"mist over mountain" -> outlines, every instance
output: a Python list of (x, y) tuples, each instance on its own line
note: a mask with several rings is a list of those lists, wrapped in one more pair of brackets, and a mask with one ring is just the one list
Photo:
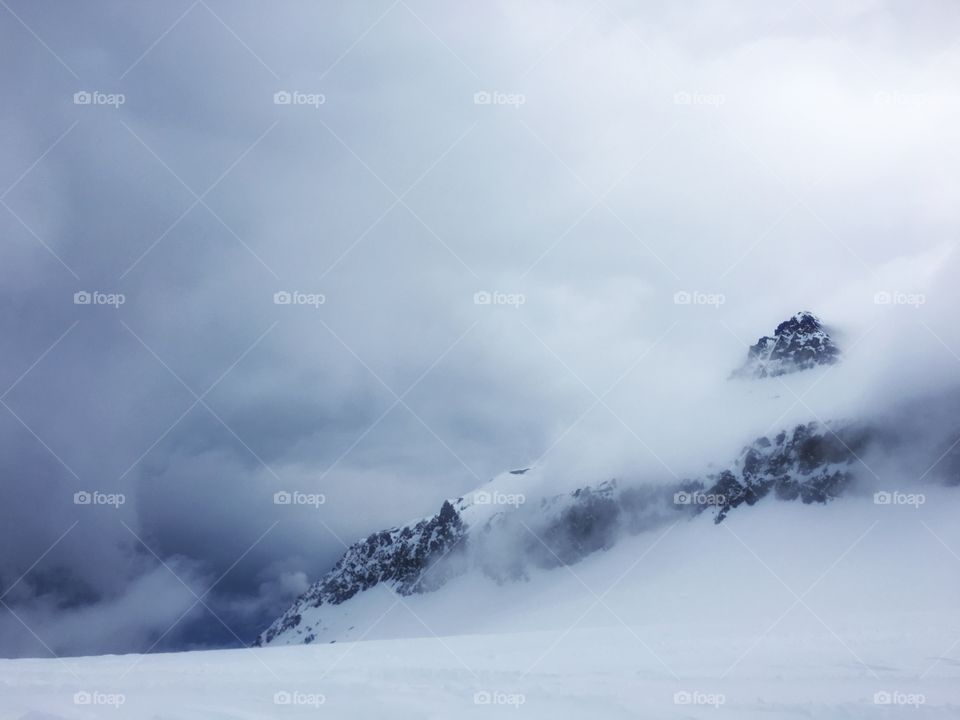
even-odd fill
[[(782, 599), (736, 562), (717, 575), (695, 550), (748, 527), (757, 548), (774, 529), (785, 567), (810, 583), (835, 559), (824, 551), (880, 518), (864, 560), (864, 586), (890, 597), (890, 625), (911, 636), (910, 608), (931, 610), (923, 631), (947, 637), (954, 630), (931, 597), (951, 597), (952, 537), (940, 527), (960, 482), (960, 349), (956, 174), (960, 8), (955, 3), (698, 1), (685, 6), (607, 2), (453, 4), (433, 0), (117, 3), (0, 2), (0, 41), (10, 61), (0, 66), (0, 231), (0, 657), (28, 659), (209, 650), (429, 636), (416, 617), (377, 619), (401, 597), (434, 630), (514, 635), (543, 615), (559, 633), (577, 618), (576, 576), (611, 583), (668, 528), (680, 538), (658, 561), (661, 584), (629, 581), (617, 602), (659, 616), (721, 613), (696, 602), (709, 594), (778, 614)], [(42, 705), (44, 682), (65, 689), (75, 678), (32, 673), (27, 663), (7, 665), (4, 688), (33, 688), (15, 710), (73, 717), (85, 709)], [(891, 635), (867, 665), (892, 666), (894, 657), (957, 659), (928, 641), (905, 648)], [(947, 506), (912, 524), (897, 502), (920, 492)], [(903, 535), (921, 556), (884, 579), (879, 568)], [(500, 614), (481, 618), (457, 612), (475, 590)], [(842, 583), (824, 604), (849, 611), (858, 595)], [(764, 626), (711, 646), (745, 652)], [(162, 700), (133, 714), (169, 716)], [(840, 661), (805, 656), (803, 668)], [(637, 611), (630, 630), (654, 620)]]
[[(610, 479), (585, 485), (565, 495), (528, 496), (552, 484), (539, 467), (508, 471), (463, 497), (444, 502), (435, 516), (373, 534), (351, 546), (331, 570), (318, 580), (257, 638), (255, 645), (331, 642), (367, 637), (380, 619), (381, 606), (364, 609), (362, 593), (385, 586), (399, 597), (434, 592), (464, 573), (479, 573), (500, 583), (529, 581), (529, 570), (579, 564), (593, 554), (613, 548), (623, 538), (709, 513), (718, 525), (735, 509), (752, 507), (762, 500), (824, 505), (844, 495), (872, 497), (875, 503), (892, 502), (894, 496), (922, 496), (929, 486), (960, 486), (960, 422), (956, 413), (960, 396), (955, 392), (914, 399), (877, 415), (797, 425), (751, 441), (730, 464), (699, 477), (667, 483)], [(778, 325), (775, 334), (750, 347), (746, 363), (733, 376), (759, 381), (840, 362), (841, 353), (815, 315), (802, 311)], [(336, 606), (359, 603), (353, 612)], [(930, 415), (941, 417), (941, 423), (930, 423)], [(350, 627), (336, 621), (349, 616)], [(874, 467), (896, 482), (885, 481)]]

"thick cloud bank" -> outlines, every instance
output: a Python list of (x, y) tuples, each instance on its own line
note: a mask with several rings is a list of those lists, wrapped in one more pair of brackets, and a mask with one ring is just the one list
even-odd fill
[[(287, 2), (56, 3), (9, 0), (0, 7), (2, 155), (0, 186), (0, 398), (0, 656), (70, 654), (231, 645), (249, 641), (361, 534), (428, 513), (504, 469), (539, 463), (558, 490), (624, 473), (655, 482), (725, 461), (748, 439), (798, 420), (877, 413), (914, 395), (938, 392), (958, 379), (956, 168), (960, 8), (954, 3), (706, 2), (658, 7), (625, 2)], [(805, 308), (828, 322), (845, 356), (836, 367), (754, 387), (726, 379), (758, 336)]]

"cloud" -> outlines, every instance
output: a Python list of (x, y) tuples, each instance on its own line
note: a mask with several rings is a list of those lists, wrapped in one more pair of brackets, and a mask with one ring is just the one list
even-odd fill
[[(948, 157), (957, 140), (953, 5), (937, 2), (907, 16), (891, 3), (773, 7), (766, 3), (699, 3), (694, 13), (613, 3), (488, 3), (468, 9), (435, 2), (378, 5), (291, 3), (271, 10), (213, 2), (194, 7), (118, 9), (95, 3), (51, 13), (23, 1), (9, 5), (48, 47), (16, 23), (3, 23), (3, 43), (18, 61), (1, 70), (3, 187), (0, 307), (2, 409), (0, 578), (4, 587), (31, 570), (6, 600), (57, 653), (144, 650), (194, 599), (153, 553), (176, 569), (227, 625), (200, 608), (169, 633), (162, 648), (233, 644), (255, 632), (360, 535), (425, 514), (503, 470), (541, 460), (555, 489), (626, 473), (655, 482), (719, 460), (774, 422), (873, 410), (892, 383), (905, 395), (952, 381), (959, 344), (953, 321), (957, 184)], [(725, 381), (752, 341), (801, 308), (817, 311), (845, 337), (850, 359), (811, 390), (817, 375), (790, 380), (809, 408)], [(0, 654), (44, 654), (46, 650), (9, 615), (1, 623), (23, 635)], [(325, 495), (320, 508), (274, 506), (273, 494), (283, 490)], [(78, 490), (124, 494), (121, 507), (74, 505)], [(74, 105), (77, 91), (124, 94), (123, 105)], [(76, 292), (123, 294), (123, 305), (73, 304)], [(923, 306), (874, 303), (879, 291), (925, 295)], [(674, 304), (677, 291), (723, 297), (714, 306)], [(273, 103), (276, 92), (323, 95), (323, 102)], [(323, 302), (274, 304), (277, 292), (323, 297)]]

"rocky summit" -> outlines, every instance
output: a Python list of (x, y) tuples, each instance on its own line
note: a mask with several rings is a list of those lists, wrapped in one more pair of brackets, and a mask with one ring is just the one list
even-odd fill
[(746, 362), (732, 374), (734, 378), (761, 379), (810, 369), (822, 365), (832, 365), (840, 360), (840, 351), (819, 319), (810, 312), (802, 311), (778, 325), (772, 336), (761, 337), (756, 344), (750, 347)]

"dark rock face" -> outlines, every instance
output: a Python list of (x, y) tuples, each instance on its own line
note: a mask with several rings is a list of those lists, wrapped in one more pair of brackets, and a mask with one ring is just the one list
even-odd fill
[(801, 312), (777, 326), (773, 336), (761, 337), (757, 343), (750, 347), (745, 363), (732, 374), (737, 378), (759, 378), (773, 377), (813, 368), (817, 366), (834, 364), (839, 361), (840, 352), (818, 318), (809, 312)]
[(446, 581), (445, 574), (433, 572), (435, 563), (464, 548), (465, 528), (458, 513), (449, 501), (445, 501), (437, 515), (408, 526), (375, 533), (350, 547), (330, 572), (306, 591), (292, 607), (256, 639), (255, 645), (269, 644), (278, 634), (297, 628), (302, 621), (300, 610), (307, 607), (319, 607), (324, 604), (337, 605), (380, 583), (391, 583), (398, 594), (405, 595), (434, 590)]
[(817, 423), (799, 424), (791, 433), (781, 432), (772, 439), (761, 437), (744, 449), (733, 467), (712, 478), (705, 495), (714, 499), (713, 504), (718, 510), (714, 521), (721, 522), (731, 510), (742, 504), (753, 505), (772, 491), (781, 500), (800, 500), (807, 504), (816, 502), (825, 503), (842, 494), (852, 480), (852, 470), (876, 434), (866, 426), (847, 426), (836, 429)]

